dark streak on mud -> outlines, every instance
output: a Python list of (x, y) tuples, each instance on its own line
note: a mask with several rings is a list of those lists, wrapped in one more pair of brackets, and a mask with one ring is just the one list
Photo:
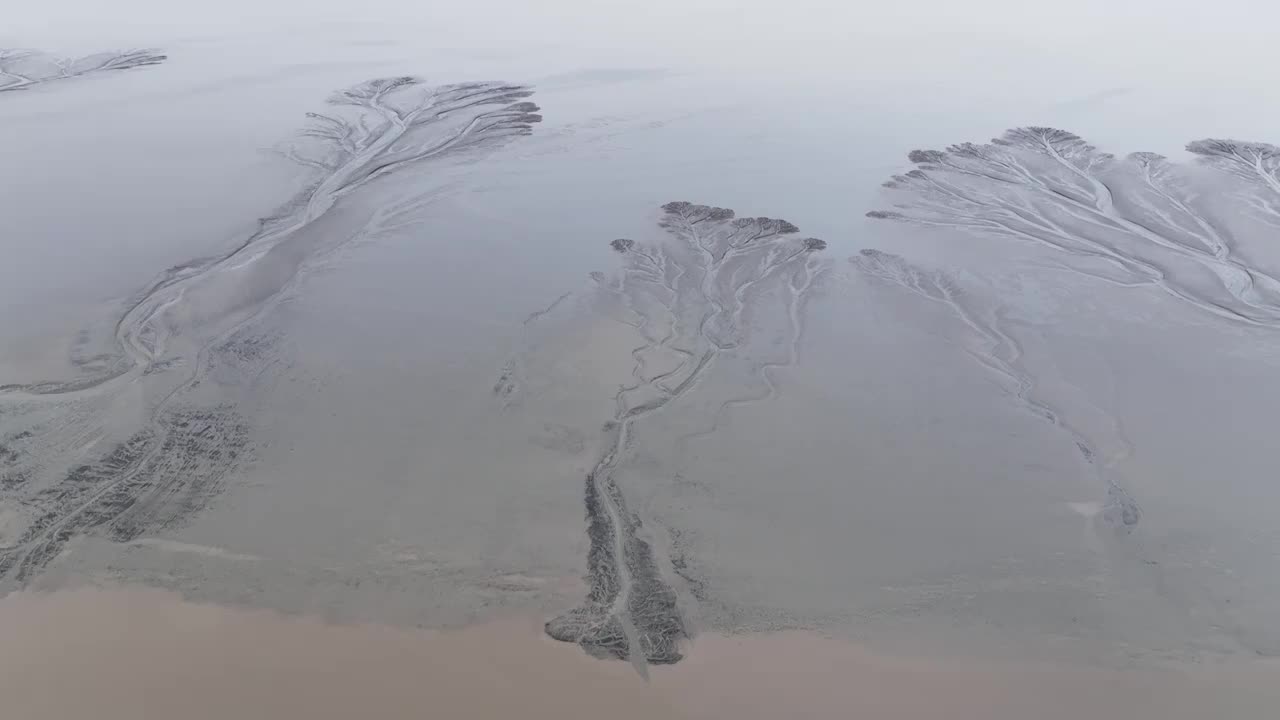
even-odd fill
[(60, 481), (36, 494), (30, 503), (42, 509), (16, 544), (0, 551), (0, 580), (11, 574), (18, 585), (26, 583), (55, 558), (74, 537), (91, 533), (124, 543), (145, 533), (176, 527), (201, 510), (220, 489), (224, 479), (244, 461), (250, 438), (249, 426), (229, 408), (182, 408), (166, 413), (154, 427), (139, 432), (96, 461), (73, 468)]
[(31, 469), (20, 466), (18, 462), (22, 454), (22, 448), (35, 435), (30, 431), (25, 430), (0, 439), (0, 490), (12, 490), (28, 482), (31, 477)]
[(505, 399), (511, 396), (517, 389), (517, 385), (514, 378), (514, 369), (510, 367), (506, 367), (501, 373), (493, 388), (493, 393), (500, 398)]
[[(588, 596), (582, 605), (546, 623), (546, 633), (555, 639), (579, 644), (595, 656), (618, 659), (643, 658), (647, 663), (668, 664), (681, 660), (678, 643), (688, 635), (678, 608), (676, 595), (659, 574), (650, 544), (637, 536), (641, 524), (639, 518), (623, 508), (621, 493), (612, 479), (602, 481), (592, 475), (586, 478), (585, 501), (590, 549), (588, 556), (588, 576), (592, 581)], [(635, 627), (634, 641), (624, 624), (623, 615), (614, 611), (624, 590), (614, 548), (615, 535), (620, 532), (625, 538), (625, 575), (630, 578), (630, 588), (625, 597), (625, 614)], [(615, 528), (612, 515), (604, 503), (610, 503), (621, 509), (621, 528)]]
[(671, 550), (669, 559), (673, 571), (684, 583), (689, 593), (696, 601), (706, 603), (712, 600), (704, 580), (694, 571), (685, 539), (686, 533), (680, 529), (668, 527), (667, 531), (670, 537)]
[(167, 56), (156, 50), (147, 49), (99, 53), (78, 58), (61, 58), (37, 51), (20, 49), (0, 49), (0, 92), (27, 90), (41, 84), (78, 77), (99, 72), (113, 70), (125, 70), (158, 64), (166, 60)]
[(524, 319), (523, 324), (527, 325), (552, 312), (566, 299), (573, 294), (570, 292), (566, 292), (557, 298), (546, 307), (530, 314)]

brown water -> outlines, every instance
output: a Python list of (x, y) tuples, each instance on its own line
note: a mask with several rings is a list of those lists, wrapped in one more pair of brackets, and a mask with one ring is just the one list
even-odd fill
[(6, 701), (4, 716), (15, 720), (94, 718), (100, 720), (270, 718), (274, 719), (462, 717), (473, 718), (779, 718), (866, 718), (1010, 720), (1103, 717), (1159, 720), (1268, 717), (1280, 699), (1280, 667), (1264, 662), (1183, 672), (1131, 671), (1103, 672), (1065, 667), (906, 659), (881, 656), (849, 644), (794, 631), (747, 638), (701, 635), (677, 669), (657, 668), (647, 685), (624, 663), (602, 663), (542, 635), (537, 620), (513, 618), (445, 632), (367, 625), (333, 625), (315, 619), (186, 602), (175, 595), (157, 590), (82, 590), (49, 594), (17, 593), (0, 602), (0, 694)]

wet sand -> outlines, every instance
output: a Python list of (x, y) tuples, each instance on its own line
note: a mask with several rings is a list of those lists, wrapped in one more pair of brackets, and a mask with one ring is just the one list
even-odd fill
[(1258, 662), (1183, 672), (1139, 671), (1105, 672), (1067, 667), (890, 658), (848, 644), (794, 631), (743, 638), (701, 635), (689, 648), (687, 661), (673, 668), (655, 668), (647, 684), (626, 663), (593, 661), (575, 648), (546, 638), (534, 618), (511, 618), (443, 633), (381, 625), (332, 625), (316, 619), (185, 602), (173, 594), (151, 589), (83, 589), (52, 594), (16, 593), (0, 601), (0, 695), (6, 699), (5, 716), (17, 720), (184, 718), (276, 719), (456, 717), (481, 718), (555, 718), (601, 716), (616, 718), (865, 718), (1010, 720), (1103, 717), (1158, 720), (1267, 717), (1280, 699), (1280, 666)]

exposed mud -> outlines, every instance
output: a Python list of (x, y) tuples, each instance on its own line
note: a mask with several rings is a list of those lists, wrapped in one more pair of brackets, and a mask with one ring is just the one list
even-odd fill
[[(257, 384), (289, 364), (285, 337), (257, 326), (292, 291), (306, 271), (348, 243), (414, 224), (430, 196), (415, 188), (395, 202), (378, 207), (352, 232), (337, 233), (314, 227), (349, 194), (395, 172), (439, 158), (491, 148), (528, 132), (539, 119), (526, 87), (488, 82), (429, 87), (414, 77), (374, 79), (332, 94), (333, 114), (310, 113), (311, 124), (280, 153), (313, 171), (313, 181), (276, 214), (259, 221), (257, 231), (220, 256), (195, 259), (169, 269), (124, 304), (105, 345), (86, 330), (71, 345), (71, 362), (80, 371), (76, 377), (33, 383), (0, 385), (0, 405), (6, 410), (0, 454), (0, 490), (23, 519), (16, 534), (0, 537), (0, 580), (20, 587), (30, 581), (79, 535), (91, 534), (124, 543), (180, 524), (207, 505), (250, 454), (251, 417)], [(103, 61), (104, 68), (128, 63)]]
[(0, 491), (12, 490), (30, 480), (31, 473), (29, 469), (20, 466), (19, 461), (29, 440), (33, 435), (30, 430), (24, 430), (0, 439)]
[[(331, 211), (341, 198), (375, 180), (413, 164), (475, 148), (489, 147), (510, 137), (528, 134), (539, 117), (536, 104), (518, 101), (533, 94), (526, 87), (496, 83), (471, 83), (431, 87), (410, 76), (374, 79), (335, 93), (328, 101), (337, 110), (332, 114), (310, 113), (311, 125), (302, 131), (300, 140), (280, 150), (288, 158), (315, 171), (317, 179), (273, 216), (261, 220), (257, 231), (221, 257), (195, 259), (168, 269), (129, 302), (116, 323), (110, 348), (78, 362), (82, 368), (106, 368), (100, 372), (66, 380), (0, 385), (0, 392), (34, 395), (64, 395), (80, 393), (124, 377), (130, 377), (167, 358), (168, 340), (177, 332), (166, 321), (202, 299), (208, 306), (197, 308), (203, 334), (226, 340), (243, 321), (285, 289), (304, 263), (335, 248), (305, 239), (306, 230)], [(399, 227), (422, 203), (418, 197), (382, 209), (350, 240)]]
[[(990, 234), (1049, 247), (1079, 260), (1072, 270), (1117, 284), (1152, 286), (1208, 314), (1231, 321), (1280, 328), (1280, 280), (1239, 255), (1232, 231), (1200, 202), (1184, 169), (1154, 153), (1135, 153), (1121, 160), (1101, 151), (1070, 132), (1046, 127), (1015, 128), (986, 144), (964, 143), (941, 150), (915, 150), (908, 157), (918, 168), (885, 183), (899, 199), (893, 211), (872, 211), (870, 217), (903, 221), (926, 226)], [(1205, 157), (1206, 162), (1253, 182), (1259, 192), (1247, 196), (1248, 207), (1273, 220), (1280, 197), (1276, 149), (1268, 145), (1209, 140), (1190, 144), (1189, 149)], [(1212, 283), (1197, 281), (1192, 269), (1214, 279)]]
[[(1280, 280), (1240, 254), (1232, 228), (1212, 208), (1186, 169), (1155, 153), (1138, 152), (1121, 159), (1100, 151), (1072, 133), (1048, 127), (1015, 128), (985, 145), (965, 143), (938, 150), (915, 150), (908, 157), (918, 168), (884, 183), (899, 200), (894, 211), (872, 211), (869, 217), (994, 235), (1047, 246), (1080, 260), (1069, 269), (1123, 286), (1153, 286), (1220, 319), (1274, 328), (1280, 327)], [(1005, 378), (1011, 391), (1030, 411), (1063, 429), (1074, 441), (1086, 463), (1103, 478), (1109, 494), (1101, 518), (1122, 530), (1136, 525), (1141, 515), (1137, 503), (1105, 469), (1123, 458), (1099, 459), (1096, 444), (1064, 418), (1062, 412), (1035, 398), (1035, 379), (1020, 362), (1022, 352), (1015, 338), (1000, 327), (1001, 310), (976, 314), (950, 276), (917, 270), (899, 256), (868, 249), (851, 260), (865, 273), (891, 282), (949, 308), (979, 339), (982, 349), (969, 351), (981, 364)], [(1203, 165), (1230, 176), (1236, 183), (1218, 183), (1210, 194), (1234, 202), (1234, 211), (1280, 228), (1280, 148), (1263, 143), (1208, 139), (1189, 143), (1186, 150), (1198, 155)], [(1198, 268), (1217, 285), (1199, 282), (1187, 268)]]
[[(975, 339), (975, 344), (964, 348), (980, 365), (997, 375), (1005, 389), (1031, 414), (1061, 429), (1078, 449), (1082, 460), (1099, 481), (1098, 485), (1106, 490), (1106, 501), (1099, 517), (1112, 528), (1125, 533), (1131, 532), (1141, 519), (1141, 510), (1137, 503), (1111, 473), (1111, 468), (1132, 453), (1126, 438), (1116, 438), (1114, 444), (1123, 449), (1116, 457), (1100, 458), (1097, 443), (1069, 421), (1063, 412), (1037, 397), (1036, 378), (1023, 362), (1023, 350), (1016, 337), (1002, 326), (1003, 308), (984, 310), (968, 296), (952, 276), (942, 271), (927, 271), (916, 267), (900, 256), (872, 249), (865, 249), (850, 260), (863, 273), (900, 287), (918, 296), (943, 306), (962, 323)], [(1118, 422), (1111, 420), (1110, 427), (1118, 429)]]
[(105, 71), (130, 69), (159, 64), (166, 60), (167, 56), (154, 49), (142, 49), (114, 52), (103, 52), (76, 58), (63, 58), (28, 49), (0, 49), (0, 92), (25, 90), (43, 84), (59, 80), (65, 80)]
[(1236, 177), (1244, 182), (1249, 191), (1240, 194), (1237, 198), (1246, 204), (1254, 216), (1273, 228), (1280, 228), (1280, 147), (1271, 144), (1223, 139), (1206, 139), (1188, 143), (1186, 150), (1199, 156), (1203, 164)]
[[(790, 325), (791, 356), (787, 361), (759, 365), (758, 372), (767, 389), (764, 393), (727, 401), (720, 405), (709, 428), (696, 434), (713, 433), (719, 419), (732, 405), (765, 400), (778, 391), (768, 371), (793, 362), (802, 329), (800, 314), (805, 297), (824, 267), (812, 254), (826, 246), (817, 238), (789, 239), (799, 229), (788, 221), (769, 218), (737, 218), (732, 210), (683, 202), (666, 203), (660, 223), (675, 242), (645, 244), (629, 239), (615, 239), (609, 245), (629, 261), (614, 278), (593, 274), (598, 307), (621, 307), (616, 320), (636, 330), (643, 342), (631, 350), (631, 381), (619, 388), (614, 398), (615, 414), (604, 425), (607, 436), (601, 456), (586, 479), (585, 498), (589, 543), (587, 580), (591, 589), (582, 605), (546, 623), (551, 637), (580, 644), (591, 654), (631, 660), (643, 674), (646, 663), (669, 664), (682, 658), (679, 645), (689, 634), (675, 590), (665, 577), (637, 513), (629, 509), (615, 474), (637, 442), (637, 425), (695, 389), (722, 354), (749, 355), (752, 334), (748, 316), (758, 303), (781, 302)], [(516, 357), (502, 371), (494, 391), (505, 400), (520, 391), (521, 359)]]
[(28, 582), (76, 536), (94, 532), (119, 542), (132, 541), (144, 533), (172, 528), (202, 509), (219, 490), (229, 474), (242, 462), (249, 443), (249, 426), (228, 408), (197, 409), (179, 408), (163, 415), (155, 427), (140, 431), (95, 462), (75, 467), (57, 482), (26, 500), (35, 517), (17, 544), (0, 550), (0, 581), (11, 573), (18, 586)]

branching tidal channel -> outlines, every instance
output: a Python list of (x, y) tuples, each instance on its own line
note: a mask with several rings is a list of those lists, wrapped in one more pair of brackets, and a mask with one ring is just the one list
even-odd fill
[[(663, 576), (638, 514), (630, 510), (616, 474), (637, 438), (639, 425), (691, 392), (726, 353), (750, 353), (752, 334), (747, 317), (753, 307), (779, 298), (791, 328), (785, 332), (793, 346), (800, 342), (802, 304), (825, 265), (812, 255), (826, 246), (817, 238), (793, 239), (798, 229), (787, 221), (763, 217), (737, 218), (732, 210), (674, 201), (663, 206), (660, 224), (672, 242), (646, 245), (629, 239), (616, 239), (610, 244), (627, 262), (613, 278), (595, 274), (596, 294), (621, 300), (626, 314), (618, 320), (634, 328), (643, 341), (631, 351), (632, 378), (615, 392), (615, 415), (605, 424), (607, 436), (603, 452), (585, 479), (584, 494), (589, 542), (587, 578), (590, 592), (580, 605), (546, 623), (546, 632), (556, 639), (577, 643), (594, 655), (631, 660), (643, 675), (647, 663), (674, 663), (681, 658), (679, 645), (688, 633), (674, 589)], [(512, 372), (506, 372), (498, 392), (512, 392)], [(789, 363), (774, 363), (758, 370), (773, 391), (768, 369)]]
[[(1280, 330), (1280, 279), (1243, 255), (1230, 227), (1198, 190), (1188, 169), (1152, 152), (1137, 152), (1119, 160), (1072, 133), (1051, 127), (1013, 128), (986, 144), (962, 143), (940, 150), (914, 150), (908, 156), (916, 168), (885, 183), (895, 208), (867, 213), (872, 218), (1005, 238), (1048, 248), (1073, 260), (1070, 271), (1126, 287), (1152, 287), (1207, 315), (1232, 323)], [(1036, 381), (1024, 364), (1018, 341), (1001, 327), (1001, 313), (979, 313), (947, 272), (921, 270), (897, 255), (869, 249), (851, 259), (861, 271), (947, 307), (977, 338), (977, 348), (969, 351), (982, 365), (998, 375), (1024, 408), (1065, 431), (1107, 490), (1101, 518), (1113, 527), (1128, 533), (1141, 519), (1141, 508), (1109, 470), (1132, 451), (1126, 438), (1115, 438), (1120, 457), (1098, 458), (1097, 443), (1036, 395)], [(1213, 179), (1214, 197), (1232, 203), (1231, 212), (1280, 229), (1280, 148), (1269, 144), (1222, 139), (1206, 139), (1189, 143), (1186, 149), (1220, 177)], [(1216, 282), (1199, 282), (1188, 268)]]
[[(71, 358), (79, 374), (65, 379), (0, 385), (0, 419), (18, 418), (28, 426), (6, 440), (1, 492), (23, 514), (8, 538), (0, 537), (0, 581), (12, 580), (20, 587), (42, 570), (74, 537), (91, 534), (123, 542), (175, 524), (202, 508), (222, 486), (234, 464), (243, 461), (252, 435), (243, 413), (225, 398), (243, 394), (266, 365), (282, 361), (271, 337), (252, 328), (294, 288), (302, 274), (345, 243), (410, 225), (425, 199), (417, 196), (375, 209), (355, 234), (327, 232), (314, 226), (347, 196), (403, 169), (467, 151), (489, 149), (528, 132), (541, 119), (526, 87), (488, 81), (430, 87), (414, 76), (376, 78), (332, 94), (329, 113), (310, 113), (310, 125), (280, 153), (312, 171), (312, 182), (228, 252), (173, 266), (124, 303), (102, 348), (86, 333)], [(145, 412), (129, 414), (132, 432), (104, 451), (95, 449), (101, 439), (116, 439), (123, 420), (110, 411), (120, 398), (140, 403)], [(83, 68), (132, 66), (161, 60), (164, 56), (140, 55), (65, 65), (66, 75)], [(5, 54), (0, 65), (11, 77), (33, 60)], [(200, 394), (199, 387), (222, 382), (216, 392)]]

